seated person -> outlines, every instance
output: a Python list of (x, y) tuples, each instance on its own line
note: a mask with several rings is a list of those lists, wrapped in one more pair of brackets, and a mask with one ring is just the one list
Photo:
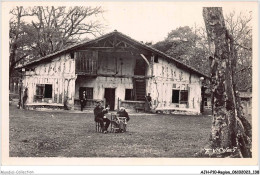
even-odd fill
[[(110, 120), (107, 118), (106, 118), (105, 114), (108, 113), (109, 108), (105, 108), (105, 109), (101, 106), (101, 102), (99, 101), (98, 100), (97, 105), (94, 109), (94, 113), (95, 119), (96, 122), (100, 123), (101, 128), (103, 133), (107, 133), (107, 130), (110, 124)], [(105, 125), (103, 124), (106, 123)]]
[[(120, 110), (116, 113), (118, 114), (117, 117), (125, 117), (127, 122), (130, 120), (129, 116), (124, 107), (120, 107)], [(120, 132), (125, 132), (126, 130), (126, 124), (128, 123), (124, 123), (122, 120), (118, 120), (117, 125), (118, 123), (119, 131)]]
[(120, 107), (120, 109), (117, 113), (119, 118), (120, 117), (126, 117), (127, 123), (130, 119), (129, 116), (124, 107)]

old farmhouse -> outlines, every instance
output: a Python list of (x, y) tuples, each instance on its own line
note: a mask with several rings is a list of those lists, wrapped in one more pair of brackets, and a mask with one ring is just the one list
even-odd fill
[(93, 107), (95, 100), (101, 100), (110, 105), (111, 109), (118, 109), (121, 105), (129, 109), (143, 108), (145, 101), (145, 94), (151, 93), (153, 107), (155, 110), (188, 111), (194, 113), (200, 113), (200, 108), (202, 101), (201, 94), (202, 80), (208, 76), (155, 49), (133, 39), (117, 31), (115, 31), (92, 40), (83, 42), (39, 59), (22, 66), (16, 68), (23, 73), (23, 92), (26, 87), (28, 90), (28, 98), (26, 103), (27, 107), (48, 106), (64, 107), (64, 103), (70, 109), (76, 109), (79, 105), (79, 100), (83, 90), (87, 92), (87, 107)]

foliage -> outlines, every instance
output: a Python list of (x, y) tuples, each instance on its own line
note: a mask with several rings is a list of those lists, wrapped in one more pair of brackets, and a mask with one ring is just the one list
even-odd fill
[(236, 83), (239, 90), (250, 90), (252, 87), (252, 28), (251, 24), (252, 16), (251, 12), (244, 13), (240, 12), (239, 14), (233, 12), (225, 16), (225, 23), (227, 28), (234, 39), (234, 42), (235, 48), (237, 52), (237, 58), (235, 74)]
[(159, 50), (166, 53), (171, 56), (177, 59), (178, 59), (184, 63), (192, 66), (197, 69), (206, 73), (209, 73), (209, 67), (207, 57), (207, 51), (205, 48), (205, 44), (201, 37), (200, 37), (198, 33), (198, 29), (193, 30), (193, 29), (188, 26), (183, 26), (185, 27), (180, 27), (170, 32), (164, 41), (160, 41), (152, 46)]
[[(194, 28), (188, 27), (190, 26), (179, 27), (171, 31), (165, 39), (153, 45), (155, 48), (181, 61), (186, 64), (190, 65), (199, 70), (207, 74), (210, 72), (209, 67), (209, 56), (214, 54), (213, 48), (210, 48), (205, 27), (197, 27), (195, 24)], [(232, 12), (225, 16), (225, 20), (226, 26), (232, 36), (234, 36), (235, 49), (237, 50), (237, 55), (238, 59), (236, 63), (235, 77), (235, 81), (239, 90), (247, 90), (252, 88), (252, 33), (251, 18), (252, 20), (251, 12), (240, 12), (239, 14)]]
[(38, 6), (25, 8), (21, 6), (20, 7), (16, 7), (10, 11), (12, 17), (9, 23), (10, 27), (9, 36), (10, 34), (10, 73), (12, 73), (13, 69), (17, 63), (21, 63), (24, 61), (29, 61), (36, 58), (45, 56), (51, 53), (58, 51), (91, 35), (95, 36), (101, 34), (103, 26), (95, 17), (103, 13), (102, 7), (74, 7), (66, 8), (68, 7)]

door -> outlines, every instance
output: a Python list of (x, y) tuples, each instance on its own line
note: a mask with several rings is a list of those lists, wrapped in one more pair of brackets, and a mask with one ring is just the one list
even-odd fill
[(109, 105), (110, 106), (110, 110), (114, 110), (115, 108), (115, 88), (105, 88), (105, 97), (104, 97), (106, 100), (106, 105)]
[(82, 99), (83, 91), (86, 91), (86, 87), (80, 87), (79, 90), (79, 99)]
[(140, 101), (145, 101), (146, 91), (146, 83), (144, 79), (133, 79), (134, 85), (135, 100)]

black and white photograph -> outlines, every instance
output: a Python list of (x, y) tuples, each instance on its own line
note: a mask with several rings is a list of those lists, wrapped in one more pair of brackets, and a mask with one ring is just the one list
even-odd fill
[[(258, 165), (258, 150), (257, 73), (258, 15), (257, 2), (239, 2), (207, 2), (102, 2), (10, 2), (2, 3), (2, 113), (2, 151), (3, 155), (2, 162), (7, 165), (117, 165)], [(258, 170), (251, 171), (254, 175)]]

